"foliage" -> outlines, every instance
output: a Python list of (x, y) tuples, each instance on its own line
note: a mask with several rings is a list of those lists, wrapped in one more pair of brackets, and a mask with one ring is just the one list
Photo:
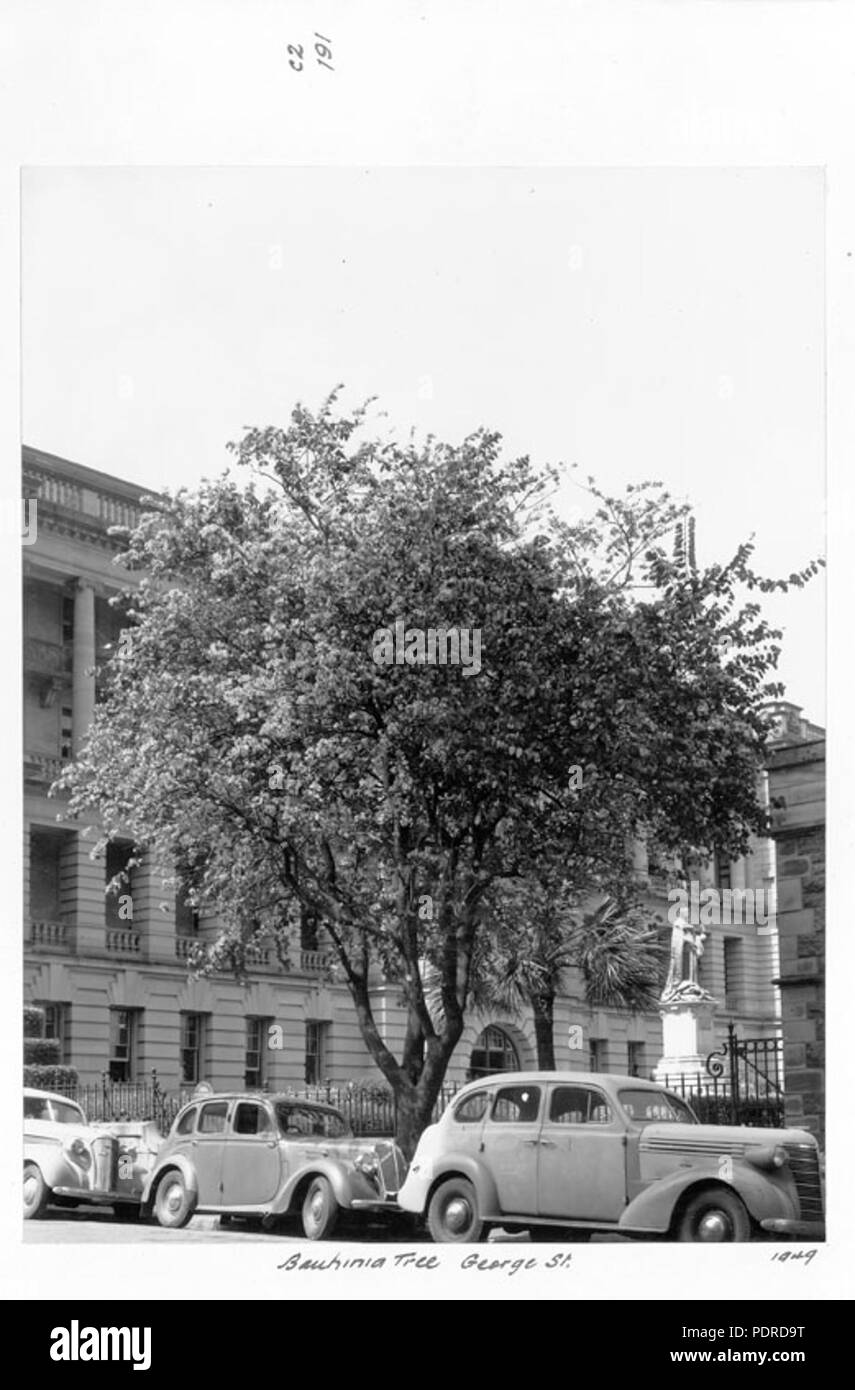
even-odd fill
[[(352, 995), (364, 1039), (397, 1100), (401, 1141), (409, 1149), (430, 1112), (461, 1028), (475, 968), (501, 884), (527, 879), (564, 856), (579, 890), (606, 880), (640, 824), (668, 850), (712, 844), (736, 856), (764, 821), (754, 784), (765, 747), (759, 700), (779, 689), (768, 682), (777, 636), (735, 590), (752, 582), (749, 542), (729, 564), (700, 573), (669, 542), (686, 512), (652, 483), (630, 487), (620, 500), (593, 491), (597, 510), (589, 522), (558, 521), (545, 506), (558, 472), (502, 457), (500, 436), (481, 429), (457, 445), (367, 437), (367, 408), (342, 415), (335, 392), (315, 414), (298, 405), (287, 428), (248, 429), (233, 450), (250, 479), (224, 478), (153, 502), (130, 539), (125, 563), (141, 582), (128, 598), (132, 626), (123, 633), (88, 744), (64, 777), (72, 816), (98, 811), (106, 837), (131, 833), (143, 852), (175, 865), (193, 905), (215, 909), (227, 925), (206, 966), (241, 968), (252, 940), (273, 939), (286, 962), (303, 913), (316, 915)], [(482, 634), (481, 668), (372, 660), (374, 633), (401, 620), (406, 630), (464, 629)], [(408, 1024), (400, 1056), (391, 1052), (375, 1016), (372, 988), (384, 979), (403, 999)], [(441, 1015), (428, 1008), (424, 979), (428, 967), (438, 980)], [(733, 642), (729, 659), (721, 661), (721, 637)]]
[(51, 1066), (59, 1063), (60, 1055), (60, 1041), (56, 1038), (31, 1037), (24, 1038), (24, 1064), (38, 1064)]
[(63, 1065), (51, 1065), (32, 1064), (24, 1066), (23, 1083), (25, 1087), (56, 1092), (65, 1094), (78, 1083), (78, 1072), (74, 1067)]
[(25, 1005), (23, 1011), (23, 1030), (25, 1038), (39, 1038), (43, 1036), (45, 1025), (45, 1010), (37, 1006)]

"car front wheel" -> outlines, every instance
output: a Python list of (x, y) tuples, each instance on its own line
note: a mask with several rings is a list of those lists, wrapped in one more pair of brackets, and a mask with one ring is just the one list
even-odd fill
[(24, 1165), (23, 1184), (24, 1219), (29, 1220), (36, 1219), (42, 1216), (49, 1201), (50, 1191), (38, 1166), (32, 1162)]
[(680, 1220), (678, 1230), (679, 1241), (712, 1243), (733, 1242), (748, 1242), (751, 1237), (751, 1222), (744, 1205), (736, 1194), (721, 1188), (701, 1192), (689, 1200)]
[(188, 1189), (183, 1176), (176, 1168), (167, 1172), (158, 1185), (155, 1203), (155, 1214), (159, 1225), (170, 1228), (181, 1228), (187, 1225), (193, 1215), (195, 1199)]
[(302, 1225), (305, 1236), (312, 1240), (322, 1240), (331, 1236), (337, 1224), (340, 1210), (329, 1181), (323, 1177), (317, 1177), (310, 1184), (305, 1196), (302, 1208)]
[(452, 1178), (440, 1184), (432, 1196), (428, 1209), (427, 1222), (432, 1239), (437, 1243), (475, 1243), (481, 1239), (484, 1231), (484, 1223), (479, 1216), (477, 1194), (473, 1184), (464, 1178)]

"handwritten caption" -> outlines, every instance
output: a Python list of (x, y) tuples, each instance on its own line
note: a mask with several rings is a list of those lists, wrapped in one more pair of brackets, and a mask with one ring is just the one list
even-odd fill
[[(324, 1259), (294, 1253), (276, 1268), (289, 1272), (331, 1272), (361, 1269), (365, 1270), (400, 1269), (438, 1270), (447, 1267), (449, 1260), (438, 1255), (407, 1251), (395, 1255), (343, 1256), (338, 1252)], [(471, 1253), (459, 1260), (459, 1269), (466, 1271), (501, 1273), (509, 1278), (524, 1271), (539, 1269), (550, 1270), (570, 1268), (573, 1256), (571, 1252), (559, 1252), (544, 1260), (534, 1256), (498, 1258)]]
[[(332, 41), (316, 32), (314, 36), (314, 52), (317, 64), (331, 71), (335, 71), (332, 65)], [(306, 54), (306, 47), (302, 44), (288, 44), (287, 49), (289, 56), (289, 66), (296, 72), (302, 72), (309, 60)]]

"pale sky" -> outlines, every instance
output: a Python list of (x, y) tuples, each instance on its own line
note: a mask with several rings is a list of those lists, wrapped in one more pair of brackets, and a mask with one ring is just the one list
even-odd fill
[[(400, 436), (413, 425), (453, 442), (481, 424), (502, 432), (508, 452), (571, 463), (610, 490), (654, 478), (697, 508), (699, 560), (727, 559), (752, 530), (757, 538), (756, 568), (781, 578), (824, 551), (824, 188), (817, 170), (321, 169), (254, 168), (25, 170), (23, 176), (23, 439), (31, 445), (155, 488), (194, 483), (228, 465), (224, 446), (247, 425), (285, 424), (295, 399), (314, 406), (340, 380), (351, 403), (374, 394)], [(825, 722), (825, 585), (817, 579), (807, 590), (765, 601), (764, 610), (785, 632), (779, 676), (810, 719)], [(588, 505), (568, 483), (563, 510)]]

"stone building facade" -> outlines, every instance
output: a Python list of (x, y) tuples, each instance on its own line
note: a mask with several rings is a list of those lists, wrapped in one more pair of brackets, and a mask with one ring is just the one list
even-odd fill
[(824, 1144), (825, 1096), (825, 745), (823, 730), (803, 720), (798, 706), (781, 702), (778, 708), (778, 726), (768, 765), (777, 861), (778, 920), (780, 943), (780, 972), (776, 982), (781, 992), (785, 1074), (786, 1123), (807, 1128)]
[[(194, 915), (164, 871), (134, 869), (127, 904), (105, 889), (133, 849), (129, 842), (113, 845), (106, 860), (93, 858), (85, 826), (61, 821), (62, 799), (48, 798), (48, 789), (85, 737), (98, 696), (98, 667), (108, 660), (123, 623), (110, 601), (127, 578), (113, 563), (121, 544), (108, 528), (134, 525), (144, 490), (122, 478), (25, 447), (23, 496), (37, 500), (36, 537), (24, 547), (24, 745), (25, 865), (23, 910), (26, 1000), (46, 1006), (49, 1031), (61, 1039), (63, 1060), (77, 1068), (82, 1082), (147, 1079), (155, 1069), (161, 1086), (170, 1090), (205, 1078), (217, 1087), (296, 1087), (307, 1083), (381, 1080), (361, 1039), (349, 992), (330, 975), (322, 941), (309, 934), (293, 943), (286, 968), (272, 948), (256, 948), (245, 984), (223, 974), (204, 980), (188, 978), (187, 958), (196, 941), (216, 935), (218, 922)], [(719, 1002), (712, 1042), (723, 1042), (729, 1020), (750, 1036), (773, 1036), (779, 1027), (774, 979), (778, 973), (777, 938), (754, 927), (711, 927), (700, 980)], [(663, 1050), (660, 1017), (654, 1012), (634, 1016), (584, 1005), (580, 982), (572, 977), (556, 1008), (556, 1053), (559, 1067), (651, 1074)], [(535, 1066), (534, 1031), (529, 1017), (472, 1016), (448, 1071), (452, 1085), (474, 1072)], [(769, 846), (759, 842), (746, 860), (714, 866), (709, 881), (738, 887), (770, 883), (774, 868)], [(394, 1052), (404, 1037), (404, 1019), (395, 988), (378, 979), (374, 992), (375, 1017)], [(635, 847), (636, 872), (665, 921), (665, 881), (639, 844)], [(278, 1047), (268, 1047), (271, 1025), (279, 1025)]]

